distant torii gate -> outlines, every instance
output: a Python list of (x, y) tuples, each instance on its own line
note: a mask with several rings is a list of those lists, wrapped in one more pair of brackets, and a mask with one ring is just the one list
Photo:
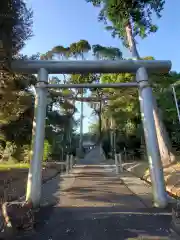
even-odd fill
[[(26, 198), (32, 200), (34, 207), (36, 207), (40, 205), (42, 178), (41, 173), (43, 153), (45, 128), (45, 123), (48, 89), (51, 88), (115, 88), (138, 87), (139, 91), (139, 96), (140, 106), (143, 124), (150, 170), (152, 183), (154, 202), (155, 206), (163, 208), (167, 206), (168, 202), (165, 188), (163, 172), (155, 126), (153, 112), (153, 100), (152, 89), (149, 84), (148, 79), (148, 73), (151, 72), (155, 73), (160, 72), (168, 72), (171, 68), (171, 61), (147, 60), (129, 60), (107, 61), (40, 61), (42, 60), (29, 61), (17, 60), (12, 62), (11, 67), (14, 72), (25, 73), (38, 74), (38, 81), (36, 86), (37, 90), (36, 92), (35, 117), (33, 126), (34, 128), (33, 154), (28, 177), (27, 192)], [(77, 73), (75, 74), (94, 73), (136, 73), (136, 82), (122, 83), (94, 84), (48, 84), (48, 74), (70, 74)]]

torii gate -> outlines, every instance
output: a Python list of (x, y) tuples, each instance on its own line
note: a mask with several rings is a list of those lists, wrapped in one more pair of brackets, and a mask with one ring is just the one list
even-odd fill
[[(17, 60), (12, 62), (11, 67), (14, 72), (36, 74), (38, 73), (38, 81), (36, 87), (36, 104), (34, 125), (35, 131), (33, 149), (33, 154), (29, 172), (27, 188), (27, 199), (31, 199), (34, 207), (39, 207), (41, 195), (41, 167), (43, 155), (46, 110), (48, 89), (57, 88), (116, 88), (137, 87), (139, 90), (139, 99), (146, 143), (147, 152), (151, 177), (154, 202), (154, 206), (163, 208), (167, 206), (168, 200), (166, 192), (158, 143), (155, 126), (153, 112), (153, 96), (151, 87), (148, 80), (148, 73), (167, 72), (171, 69), (171, 61), (147, 60), (136, 60), (100, 61), (47, 61), (35, 60), (29, 61)], [(92, 73), (136, 73), (136, 82), (122, 83), (94, 84), (48, 84), (48, 74), (70, 74), (77, 73), (75, 74)]]

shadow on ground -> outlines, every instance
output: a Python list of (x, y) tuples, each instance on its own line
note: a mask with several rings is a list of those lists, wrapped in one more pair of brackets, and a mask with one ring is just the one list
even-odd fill
[[(21, 239), (28, 240), (36, 239), (39, 240), (57, 240), (61, 239), (66, 240), (97, 240), (101, 239), (105, 240), (138, 239), (169, 239), (171, 219), (171, 214), (168, 210), (164, 211), (152, 208), (148, 209), (140, 203), (139, 198), (131, 193), (126, 187), (120, 179), (101, 172), (102, 167), (96, 167), (96, 172), (94, 171), (94, 167), (88, 166), (86, 172), (76, 173), (65, 176), (66, 180), (70, 180), (69, 188), (61, 189), (62, 185), (60, 183), (61, 177), (51, 180), (55, 182), (49, 182), (49, 197), (54, 205), (43, 207), (41, 209), (36, 215), (36, 219), (37, 221), (34, 234), (33, 232), (28, 236), (21, 237)], [(76, 180), (71, 182), (74, 176)]]
[(101, 239), (106, 240), (124, 239), (144, 237), (144, 239), (148, 239), (148, 237), (152, 237), (149, 239), (168, 239), (169, 231), (169, 227), (171, 219), (169, 215), (165, 213), (161, 215), (155, 214), (150, 214), (147, 210), (138, 209), (131, 211), (126, 210), (124, 211), (118, 211), (119, 209), (115, 207), (106, 208), (86, 207), (72, 207), (67, 208), (55, 207), (44, 207), (38, 214), (41, 221), (36, 227), (36, 233), (31, 236), (22, 239), (32, 240), (30, 239), (54, 240), (58, 239), (69, 240), (78, 240), (82, 239), (87, 240), (94, 239), (92, 240), (97, 240)]
[[(62, 176), (59, 175), (43, 186), (42, 193), (43, 203), (50, 203), (51, 206), (43, 206), (36, 215), (36, 224), (34, 233), (29, 233), (29, 236), (22, 236), (17, 239), (30, 240), (57, 240), (61, 239), (66, 240), (106, 240), (145, 239), (169, 239), (169, 231), (171, 220), (171, 214), (167, 211), (162, 211), (155, 209), (148, 209), (142, 203), (125, 185), (123, 181), (113, 173), (101, 165), (97, 166), (101, 161), (98, 156), (99, 152), (98, 148), (91, 152), (85, 159), (81, 161), (81, 164), (91, 164), (91, 166), (76, 166), (75, 170), (73, 174)], [(132, 185), (133, 180), (129, 179)], [(148, 198), (148, 194), (144, 198)]]

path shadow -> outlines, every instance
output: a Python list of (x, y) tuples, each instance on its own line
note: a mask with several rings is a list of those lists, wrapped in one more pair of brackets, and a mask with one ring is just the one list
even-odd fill
[[(121, 196), (114, 192), (108, 192), (108, 187), (106, 190), (106, 184), (111, 184), (110, 181), (111, 177), (106, 177), (103, 181), (98, 183), (101, 190), (98, 195), (93, 186), (81, 187), (72, 186), (65, 190), (66, 193), (70, 192), (71, 196), (74, 200), (81, 199), (86, 203), (91, 202), (92, 206), (72, 206), (62, 207), (60, 203), (61, 199), (60, 194), (57, 200), (57, 192), (52, 193), (56, 201), (56, 205), (42, 207), (40, 211), (36, 215), (37, 225), (36, 223), (35, 233), (30, 236), (23, 237), (24, 240), (41, 240), (51, 239), (55, 240), (59, 239), (68, 240), (97, 240), (101, 239), (106, 240), (112, 239), (110, 240), (137, 238), (144, 235), (144, 239), (148, 239), (148, 237), (154, 237), (154, 239), (169, 239), (171, 218), (171, 212), (167, 210), (161, 211), (163, 210), (152, 208), (136, 208), (136, 206), (130, 203), (131, 199), (136, 197), (126, 191), (123, 195), (121, 191)], [(99, 206), (95, 204), (93, 205), (93, 201), (100, 204), (112, 202), (116, 203), (120, 202), (120, 196), (121, 198), (121, 204), (112, 206)], [(85, 179), (85, 174), (80, 173), (80, 179)], [(101, 174), (96, 173), (96, 178), (102, 178)], [(58, 191), (61, 191), (59, 184), (58, 186)]]
[[(101, 239), (106, 240), (122, 240), (132, 238), (138, 238), (144, 236), (144, 239), (148, 239), (148, 237), (154, 237), (154, 239), (164, 239), (163, 237), (167, 237), (167, 240), (170, 233), (169, 229), (171, 218), (168, 214), (150, 214), (148, 211), (140, 209), (135, 209), (131, 211), (126, 209), (125, 211), (119, 211), (119, 208), (113, 207), (107, 208), (101, 207), (69, 207), (65, 208), (57, 207), (46, 207), (41, 209), (41, 212), (39, 212), (39, 218), (42, 220), (40, 225), (36, 228), (36, 232), (32, 236), (28, 236), (22, 239), (30, 240), (33, 239), (41, 240), (50, 239), (56, 240), (60, 239), (67, 240), (81, 240), (79, 239), (88, 240), (90, 239), (97, 240)], [(44, 224), (41, 223), (44, 221)]]
[[(143, 207), (136, 207), (135, 202), (131, 203), (131, 199), (136, 197), (129, 193), (129, 191), (125, 192), (117, 191), (115, 190), (122, 187), (123, 183), (119, 178), (110, 176), (97, 172), (102, 169), (102, 166), (96, 166), (96, 172), (93, 172), (95, 166), (92, 165), (87, 167), (89, 172), (74, 173), (71, 175), (58, 176), (47, 183), (42, 190), (42, 197), (44, 203), (48, 202), (48, 206), (44, 205), (36, 215), (36, 221), (35, 232), (30, 234), (29, 236), (22, 236), (21, 239), (26, 240), (57, 240), (61, 239), (66, 240), (97, 240), (101, 239), (106, 240), (121, 240), (133, 238), (137, 238), (144, 235), (144, 239), (148, 239), (148, 237), (153, 237), (156, 239), (161, 239), (168, 236), (171, 220), (171, 213), (167, 210), (150, 209)], [(62, 194), (70, 193), (72, 200), (85, 203), (84, 205), (70, 206), (62, 207), (61, 202)], [(96, 182), (97, 192), (94, 186), (83, 186), (77, 187), (73, 182), (76, 177), (82, 182), (89, 181)], [(62, 184), (63, 180), (69, 181), (69, 186), (64, 187)], [(108, 186), (114, 185), (114, 190), (109, 191)], [(77, 165), (75, 169), (80, 170), (83, 166)], [(137, 202), (139, 201), (137, 196)]]

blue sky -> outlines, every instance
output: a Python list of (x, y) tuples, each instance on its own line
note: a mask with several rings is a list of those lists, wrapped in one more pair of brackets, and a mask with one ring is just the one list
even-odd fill
[[(92, 7), (91, 4), (87, 4), (84, 0), (53, 0), (49, 1), (41, 0), (27, 0), (28, 3), (32, 8), (34, 12), (34, 28), (33, 26), (34, 37), (28, 41), (26, 46), (22, 52), (29, 55), (39, 52), (44, 53), (46, 52), (56, 45), (63, 45), (67, 46), (71, 43), (84, 39), (88, 40), (90, 44), (99, 44), (109, 46), (119, 47), (123, 52), (125, 58), (130, 56), (127, 50), (122, 47), (120, 40), (112, 38), (110, 34), (104, 28), (103, 24), (97, 22), (98, 10)], [(159, 27), (159, 29), (157, 33), (150, 36), (144, 40), (138, 40), (138, 49), (141, 56), (153, 56), (157, 59), (162, 60), (171, 60), (173, 65), (172, 70), (180, 71), (179, 55), (180, 51), (179, 45), (180, 41), (180, 26), (179, 28), (180, 18), (179, 12), (180, 6), (180, 0), (166, 0), (166, 3), (162, 18), (156, 21)], [(92, 121), (92, 117), (90, 121), (90, 110), (86, 105), (85, 109), (84, 132), (88, 131), (88, 122)]]

